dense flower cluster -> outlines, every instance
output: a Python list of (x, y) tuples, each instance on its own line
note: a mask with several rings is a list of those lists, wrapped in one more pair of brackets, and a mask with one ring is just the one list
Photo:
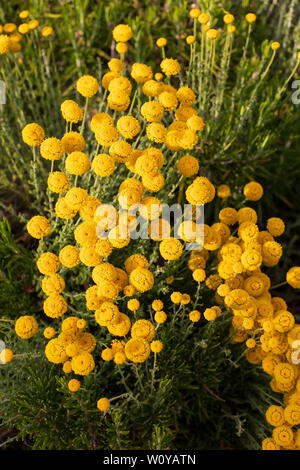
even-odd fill
[[(100, 86), (98, 79), (86, 74), (76, 82), (77, 92), (86, 99), (85, 112), (76, 101), (64, 100), (60, 109), (68, 131), (61, 137), (45, 137), (45, 131), (36, 123), (28, 124), (22, 131), (23, 140), (28, 146), (39, 147), (40, 156), (53, 164), (47, 182), (49, 192), (56, 200), (51, 220), (41, 215), (32, 216), (27, 225), (28, 233), (35, 238), (51, 237), (53, 228), (61, 221), (73, 230), (73, 242), (68, 241), (55, 252), (45, 250), (37, 260), (37, 268), (43, 276), (41, 286), (46, 298), (43, 304), (44, 315), (54, 320), (51, 327), (44, 329), (44, 337), (49, 340), (45, 348), (46, 357), (54, 364), (62, 364), (64, 373), (86, 376), (97, 367), (92, 352), (98, 347), (96, 337), (84, 330), (93, 322), (103, 332), (115, 337), (106, 347), (101, 347), (102, 361), (113, 361), (117, 367), (130, 362), (141, 363), (163, 351), (163, 343), (158, 339), (161, 326), (169, 319), (173, 308), (173, 322), (179, 311), (184, 311), (193, 328), (202, 318), (211, 323), (228, 311), (232, 313), (232, 340), (246, 343), (246, 359), (253, 364), (261, 364), (266, 373), (272, 376), (271, 389), (285, 394), (286, 408), (273, 406), (267, 412), (267, 420), (274, 428), (273, 437), (264, 440), (263, 449), (300, 448), (299, 432), (293, 428), (300, 424), (299, 367), (294, 358), (294, 342), (300, 339), (300, 329), (284, 300), (271, 294), (271, 279), (263, 270), (276, 266), (282, 257), (283, 249), (277, 238), (284, 234), (285, 224), (281, 218), (271, 216), (261, 230), (258, 225), (257, 211), (249, 204), (263, 198), (263, 186), (254, 180), (242, 187), (241, 195), (250, 203), (237, 209), (226, 204), (232, 190), (225, 184), (216, 187), (201, 171), (197, 149), (198, 142), (205, 127), (204, 118), (197, 113), (195, 90), (188, 86), (178, 85), (177, 77), (182, 71), (178, 60), (164, 57), (160, 64), (159, 78), (147, 64), (133, 63), (126, 78), (126, 66), (123, 57), (133, 33), (129, 25), (120, 24), (112, 32), (122, 58), (108, 61), (108, 70), (100, 79), (106, 98), (106, 112), (101, 109), (88, 122), (96, 151), (89, 155), (84, 130), (89, 113), (88, 102), (98, 93)], [(175, 272), (165, 277), (165, 284), (169, 286), (172, 308), (165, 307), (162, 300), (156, 297), (156, 275), (175, 262), (185, 262), (188, 243), (195, 245), (186, 261), (197, 290), (194, 300), (189, 294), (172, 289)], [(179, 180), (181, 203), (187, 202), (193, 207), (190, 220), (181, 220), (176, 233), (162, 215), (162, 192), (168, 185), (168, 171), (173, 162)], [(65, 271), (79, 265), (87, 267), (92, 282), (85, 291), (86, 312), (82, 312), (83, 319), (69, 314), (69, 306), (63, 293), (66, 288)], [(157, 269), (141, 251), (135, 250), (128, 255), (133, 233), (140, 221), (147, 224), (147, 238), (160, 256), (162, 267)], [(204, 224), (202, 237), (197, 232), (197, 207), (212, 203), (218, 196), (223, 204), (213, 225)], [(107, 199), (100, 201), (95, 190), (103, 183), (119, 174), (124, 175), (116, 195), (106, 194)], [(33, 317), (21, 316), (16, 323), (16, 333), (22, 338), (29, 338), (37, 332), (37, 324)], [(286, 282), (294, 288), (300, 288), (300, 267), (292, 267), (287, 273)], [(212, 294), (213, 302), (200, 309), (199, 292), (203, 288)], [(194, 8), (190, 16), (206, 27), (210, 17)], [(108, 398), (100, 398), (97, 403), (98, 410), (105, 412), (111, 407)], [(73, 378), (67, 383), (70, 393), (80, 390), (79, 378)], [(209, 40), (216, 40), (220, 32), (208, 27), (206, 34)], [(122, 263), (113, 263), (113, 254), (127, 252)], [(151, 317), (145, 318), (149, 309), (140, 307), (147, 302), (152, 295)], [(234, 20), (233, 14), (226, 14), (223, 22), (230, 27)], [(117, 214), (112, 209), (112, 202), (118, 201), (122, 211)], [(250, 13), (245, 19), (251, 25), (257, 18)], [(157, 46), (164, 49), (166, 40), (159, 38)], [(135, 107), (137, 96), (141, 99), (141, 107)], [(80, 122), (81, 129), (72, 130)], [(138, 212), (131, 212), (132, 207), (137, 207)], [(195, 40), (189, 39), (191, 47)]]

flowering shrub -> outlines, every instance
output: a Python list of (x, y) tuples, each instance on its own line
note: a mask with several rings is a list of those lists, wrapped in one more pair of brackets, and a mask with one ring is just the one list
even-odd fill
[[(138, 406), (147, 394), (159, 394), (167, 384), (157, 374), (165, 355), (173, 353), (172, 335), (180, 334), (182, 342), (192, 340), (196, 355), (202, 336), (212, 336), (215, 328), (228, 326), (228, 346), (244, 343), (242, 354), (250, 364), (261, 367), (271, 378), (271, 391), (284, 394), (284, 406), (271, 405), (266, 412), (267, 422), (274, 427), (273, 435), (263, 440), (262, 449), (299, 449), (300, 404), (299, 399), (299, 367), (295, 355), (295, 341), (300, 340), (300, 328), (283, 298), (272, 295), (272, 270), (284, 255), (280, 241), (285, 231), (284, 221), (276, 216), (264, 220), (253, 207), (264, 195), (263, 186), (255, 179), (248, 182), (239, 190), (223, 183), (209, 171), (212, 163), (202, 162), (202, 149), (211, 135), (213, 122), (220, 123), (226, 95), (225, 91), (236, 27), (234, 15), (225, 13), (223, 33), (209, 25), (211, 17), (197, 9), (191, 9), (194, 31), (185, 39), (190, 50), (189, 65), (185, 70), (177, 59), (167, 56), (167, 40), (162, 37), (156, 41), (163, 54), (157, 71), (145, 63), (127, 64), (126, 55), (133, 32), (128, 24), (118, 24), (112, 32), (119, 58), (111, 58), (107, 64), (108, 70), (99, 78), (86, 73), (77, 80), (76, 88), (81, 100), (65, 99), (59, 106), (66, 129), (64, 135), (53, 136), (37, 122), (29, 122), (22, 130), (22, 141), (33, 150), (32, 183), (37, 198), (39, 191), (39, 166), (48, 165), (46, 204), (44, 208), (39, 197), (36, 214), (27, 221), (26, 227), (30, 236), (39, 241), (36, 260), (40, 288), (43, 293), (44, 355), (59, 374), (62, 370), (61, 391), (70, 394), (74, 400), (90, 388), (95, 407), (87, 413), (103, 413), (102, 418), (119, 425), (118, 413), (121, 406)], [(251, 116), (259, 92), (280, 47), (279, 42), (270, 42), (264, 49), (265, 57), (247, 102), (242, 107), (239, 119), (231, 123), (222, 139), (214, 165), (218, 165), (242, 128)], [(24, 314), (15, 321), (15, 334), (23, 340), (34, 338), (39, 327), (36, 317)], [(190, 205), (189, 218), (175, 218), (174, 222), (163, 217), (163, 204)], [(300, 267), (294, 266), (286, 273), (286, 283), (295, 288), (300, 288)], [(251, 32), (257, 16), (250, 12), (245, 18), (248, 30), (241, 66), (245, 63)], [(300, 58), (298, 54), (293, 69), (275, 95), (276, 104), (296, 71)], [(101, 376), (112, 382), (118, 377), (118, 384), (102, 397)], [(4, 348), (0, 357), (5, 364), (15, 359), (12, 349)], [(224, 36), (223, 51), (218, 64), (216, 50), (220, 34)], [(237, 73), (237, 88), (245, 86), (244, 77)], [(129, 382), (125, 376), (129, 367), (132, 372)], [(205, 216), (205, 224), (199, 222), (199, 213)], [(199, 224), (202, 229), (200, 236), (196, 229)], [(133, 393), (133, 381), (139, 385)], [(170, 445), (171, 435), (164, 442)]]

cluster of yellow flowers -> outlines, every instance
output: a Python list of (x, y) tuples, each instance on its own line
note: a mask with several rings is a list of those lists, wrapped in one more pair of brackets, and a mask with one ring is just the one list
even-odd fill
[[(124, 266), (115, 266), (107, 260), (112, 252), (128, 246), (136, 226), (136, 216), (129, 211), (133, 204), (138, 204), (140, 216), (150, 223), (149, 232), (151, 241), (158, 243), (159, 252), (166, 262), (177, 260), (183, 255), (185, 243), (195, 242), (198, 247), (189, 254), (188, 266), (198, 287), (204, 282), (208, 290), (215, 291), (215, 305), (209, 306), (202, 312), (206, 321), (214, 321), (225, 309), (232, 312), (232, 339), (237, 342), (246, 341), (248, 362), (261, 365), (272, 377), (271, 388), (288, 394), (289, 404), (283, 413), (284, 421), (271, 418), (276, 426), (273, 439), (264, 441), (263, 448), (297, 446), (291, 427), (299, 423), (296, 418), (298, 377), (298, 366), (293, 363), (292, 349), (294, 340), (300, 339), (300, 325), (296, 325), (283, 299), (271, 296), (271, 280), (261, 269), (276, 266), (282, 256), (282, 245), (274, 239), (285, 233), (284, 221), (276, 217), (269, 218), (265, 229), (261, 231), (257, 224), (257, 212), (251, 207), (223, 207), (219, 213), (219, 221), (210, 226), (205, 224), (202, 237), (195, 236), (196, 214), (191, 220), (181, 222), (178, 231), (179, 237), (170, 236), (171, 224), (162, 218), (162, 201), (151, 193), (158, 193), (166, 184), (166, 170), (173, 161), (183, 182), (186, 199), (193, 207), (210, 203), (218, 196), (226, 201), (232, 191), (224, 184), (216, 188), (205, 176), (200, 176), (196, 147), (205, 123), (195, 108), (196, 95), (191, 87), (171, 85), (170, 80), (182, 71), (177, 59), (165, 58), (160, 62), (160, 72), (155, 74), (147, 64), (133, 63), (130, 72), (131, 80), (125, 76), (126, 66), (123, 60), (114, 57), (108, 63), (109, 71), (103, 75), (101, 82), (106, 100), (106, 110), (93, 115), (89, 123), (96, 151), (92, 158), (84, 152), (86, 141), (83, 134), (88, 113), (88, 101), (99, 92), (99, 81), (91, 75), (85, 75), (76, 82), (77, 91), (86, 99), (85, 111), (73, 100), (63, 101), (60, 112), (69, 126), (62, 138), (46, 137), (44, 129), (36, 123), (27, 124), (22, 132), (23, 141), (31, 147), (39, 147), (41, 158), (51, 161), (51, 170), (47, 182), (49, 191), (59, 195), (54, 207), (56, 219), (70, 220), (79, 216), (74, 228), (74, 244), (63, 246), (57, 254), (46, 251), (37, 260), (38, 271), (43, 275), (42, 288), (47, 297), (44, 303), (44, 312), (49, 318), (58, 319), (67, 313), (68, 305), (62, 294), (66, 282), (58, 272), (61, 266), (71, 269), (80, 263), (91, 268), (91, 277), (94, 283), (85, 292), (87, 310), (94, 311), (94, 318), (99, 326), (117, 338), (100, 353), (104, 361), (114, 361), (117, 367), (128, 360), (137, 363), (146, 361), (151, 351), (155, 354), (163, 350), (162, 342), (154, 339), (157, 328), (168, 319), (161, 299), (153, 300), (154, 322), (143, 318), (135, 320), (143, 294), (155, 287), (155, 278), (146, 256), (137, 252), (125, 259)], [(87, 324), (85, 320), (67, 315), (62, 321), (59, 335), (51, 326), (43, 334), (49, 341), (44, 352), (50, 362), (63, 365), (64, 372), (83, 376), (88, 374), (96, 367), (92, 354), (96, 346), (95, 336), (83, 331)], [(127, 174), (118, 189), (117, 199), (124, 212), (111, 217), (109, 201), (101, 202), (97, 196), (89, 194), (90, 189), (77, 186), (78, 177), (93, 176), (96, 186), (105, 178), (111, 177), (119, 169)], [(40, 240), (51, 233), (51, 221), (41, 215), (35, 215), (27, 224), (28, 234)], [(112, 30), (119, 54), (124, 54), (133, 33), (129, 25), (119, 25)], [(30, 338), (37, 330), (36, 320), (25, 316), (17, 320), (16, 331), (21, 338)], [(258, 182), (250, 181), (242, 190), (247, 201), (257, 201), (263, 196), (263, 188)], [(287, 274), (287, 282), (294, 288), (300, 288), (300, 267), (292, 267)], [(185, 306), (191, 302), (191, 295), (175, 291), (171, 295), (171, 303)], [(209, 16), (194, 9), (190, 15), (205, 26), (209, 21)], [(191, 323), (199, 322), (201, 315), (195, 304), (189, 313)], [(118, 305), (120, 295), (128, 297), (127, 313), (120, 312)], [(101, 398), (96, 405), (103, 412), (111, 406), (108, 398)], [(81, 387), (78, 379), (70, 379), (69, 390), (74, 393)], [(233, 15), (225, 14), (224, 23), (230, 25), (234, 20)], [(146, 147), (138, 148), (142, 137), (147, 140)], [(246, 19), (251, 24), (255, 19), (255, 15), (249, 14)], [(143, 103), (135, 110), (137, 94)], [(169, 276), (165, 282), (170, 285), (174, 278)], [(106, 239), (99, 234), (105, 231), (109, 234)], [(151, 229), (152, 222), (156, 222), (156, 231)], [(72, 126), (80, 124), (80, 129), (72, 130)], [(165, 41), (159, 41), (159, 47), (164, 47)], [(54, 170), (55, 161), (60, 170)]]
[[(37, 19), (30, 19), (30, 13), (28, 10), (24, 10), (19, 13), (19, 18), (22, 20), (29, 20), (26, 22), (24, 22), (18, 25), (14, 23), (7, 23), (3, 25), (0, 25), (0, 54), (4, 54), (10, 52), (14, 53), (19, 52), (22, 48), (21, 43), (23, 36), (38, 28), (40, 24)], [(50, 26), (43, 26), (41, 29), (41, 35), (44, 37), (52, 36), (53, 32), (53, 28)]]

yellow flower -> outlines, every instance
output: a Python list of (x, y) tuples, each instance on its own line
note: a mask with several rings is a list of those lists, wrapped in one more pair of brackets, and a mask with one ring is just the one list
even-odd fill
[(141, 363), (145, 361), (148, 357), (150, 353), (150, 346), (147, 340), (143, 338), (132, 338), (126, 343), (125, 348), (125, 353), (127, 358), (136, 363)]
[(248, 23), (250, 23), (250, 24), (255, 22), (256, 20), (256, 15), (252, 13), (249, 13), (245, 15), (245, 18)]
[(107, 64), (111, 72), (121, 73), (124, 68), (124, 64), (120, 59), (116, 58), (112, 58)]
[(60, 262), (59, 264), (59, 259), (54, 253), (48, 252), (46, 252), (41, 255), (37, 261), (37, 266), (40, 273), (46, 275), (55, 274), (59, 268)]
[(148, 269), (139, 267), (134, 269), (133, 270), (130, 274), (129, 278), (130, 284), (134, 286), (136, 290), (143, 293), (149, 290), (153, 287), (154, 283), (154, 277), (152, 273)]
[(285, 230), (285, 225), (282, 219), (281, 219), (277, 217), (272, 217), (267, 220), (267, 229), (271, 234), (272, 236), (277, 237), (283, 234)]
[(273, 426), (281, 426), (285, 423), (284, 409), (280, 406), (271, 405), (268, 409), (266, 413), (266, 418), (267, 422)]
[(125, 42), (129, 41), (132, 37), (133, 36), (133, 32), (130, 26), (128, 25), (122, 24), (118, 24), (120, 25), (115, 26), (112, 33), (113, 35), (114, 40), (117, 42)]
[(128, 116), (122, 116), (117, 122), (117, 126), (116, 126), (119, 133), (126, 139), (133, 139), (135, 136), (139, 134), (140, 130), (140, 125), (137, 119), (132, 116), (126, 115)]
[(7, 33), (13, 33), (16, 29), (17, 28), (16, 24), (12, 23), (6, 23), (3, 28), (4, 32)]
[(162, 70), (165, 74), (167, 76), (177, 75), (180, 72), (181, 68), (180, 64), (179, 63), (176, 59), (168, 58), (164, 59), (163, 59), (160, 65), (160, 66)]
[(50, 340), (47, 344), (45, 348), (45, 354), (48, 360), (53, 363), (57, 364), (65, 362), (68, 358), (64, 347), (57, 338), (55, 338)]
[(150, 343), (150, 348), (152, 352), (157, 353), (161, 352), (163, 348), (163, 343), (160, 341), (159, 340), (155, 340)]
[(71, 362), (74, 373), (78, 375), (87, 375), (94, 369), (95, 365), (93, 357), (90, 353), (86, 352), (82, 352), (82, 353), (72, 358)]
[(158, 122), (162, 119), (164, 111), (164, 110), (163, 106), (159, 103), (155, 101), (148, 101), (142, 105), (140, 111), (142, 116), (149, 122)]
[(55, 137), (51, 137), (44, 140), (43, 141), (40, 146), (40, 150), (41, 156), (45, 159), (53, 161), (59, 160), (62, 156), (64, 152), (64, 149), (61, 141)]
[(58, 171), (56, 172), (51, 172), (48, 177), (47, 181), (48, 187), (52, 192), (58, 193), (62, 193), (66, 191), (70, 186), (70, 181), (68, 175), (63, 172)]
[(120, 91), (116, 91), (109, 93), (107, 100), (107, 102), (109, 106), (112, 110), (119, 111), (125, 111), (128, 107), (130, 103), (130, 99), (128, 94), (121, 90)]
[(275, 51), (279, 49), (280, 47), (280, 43), (276, 41), (275, 41), (271, 43), (271, 49)]
[(58, 318), (64, 314), (67, 310), (67, 304), (64, 298), (60, 295), (55, 294), (51, 294), (44, 302), (43, 306), (45, 314), (49, 317), (52, 318)]
[(79, 151), (81, 152), (84, 148), (85, 144), (85, 140), (83, 136), (77, 132), (72, 131), (65, 134), (64, 135), (61, 140), (62, 146), (63, 144), (64, 152), (65, 152), (69, 154), (75, 151)]
[(186, 42), (188, 45), (194, 44), (196, 40), (195, 36), (191, 35), (189, 35), (188, 37), (187, 35)]
[(217, 193), (218, 197), (222, 198), (223, 199), (230, 197), (231, 193), (230, 187), (227, 185), (224, 184), (217, 187)]
[(191, 185), (187, 188), (186, 193), (186, 197), (189, 203), (193, 205), (201, 205), (210, 202), (214, 199), (215, 193), (215, 188), (206, 177), (197, 177)]
[(9, 362), (13, 359), (13, 352), (8, 348), (4, 348), (0, 353), (0, 365), (1, 363), (5, 364)]
[(75, 392), (79, 390), (80, 386), (80, 382), (76, 379), (71, 379), (68, 383), (68, 388), (71, 392)]
[(45, 338), (50, 339), (54, 337), (56, 333), (54, 328), (52, 327), (49, 327), (45, 328), (45, 329), (43, 333)]
[(199, 20), (200, 24), (204, 25), (208, 23), (210, 19), (209, 15), (204, 13), (201, 13), (198, 17), (198, 22)]
[(101, 125), (101, 127), (98, 127), (95, 133), (95, 136), (97, 141), (101, 146), (106, 147), (110, 147), (118, 138), (118, 133), (116, 129), (111, 125)]
[(252, 181), (245, 185), (243, 192), (246, 199), (253, 201), (257, 201), (258, 200), (262, 197), (263, 193), (263, 188), (258, 182)]
[(22, 10), (19, 14), (19, 18), (24, 19), (26, 19), (29, 15), (29, 10)]
[(110, 406), (110, 403), (108, 399), (106, 398), (102, 398), (97, 401), (97, 407), (100, 411), (104, 412), (108, 410)]
[(194, 19), (199, 17), (201, 13), (200, 9), (196, 8), (192, 8), (189, 13), (190, 17)]
[(61, 249), (59, 253), (59, 260), (62, 265), (68, 268), (72, 268), (79, 264), (79, 249), (75, 246), (69, 245), (67, 245)]
[(124, 54), (126, 53), (128, 49), (128, 45), (124, 42), (118, 42), (116, 45), (116, 51), (120, 54)]
[(39, 21), (35, 19), (33, 19), (29, 21), (28, 24), (29, 29), (32, 30), (36, 29), (39, 25)]
[(65, 282), (63, 278), (58, 274), (54, 273), (56, 274), (50, 274), (50, 275), (43, 278), (42, 282), (42, 286), (41, 286), (44, 293), (48, 296), (52, 294), (59, 294), (64, 290), (65, 286)]
[(155, 334), (155, 329), (153, 325), (150, 321), (142, 319), (136, 321), (133, 325), (131, 329), (131, 334), (132, 338), (136, 338), (138, 339), (143, 338), (150, 342), (153, 338)]
[[(40, 146), (45, 136), (45, 132), (41, 126), (35, 123), (30, 123), (25, 126), (22, 131), (22, 138), (25, 143), (30, 146)], [(0, 49), (1, 47), (1, 40), (0, 42)]]
[(198, 310), (194, 310), (189, 313), (189, 319), (193, 322), (198, 322), (200, 320), (201, 314)]
[(34, 317), (25, 315), (18, 318), (15, 324), (15, 331), (18, 336), (23, 339), (28, 339), (34, 336), (38, 330), (38, 324)]
[(175, 260), (179, 258), (182, 254), (183, 249), (182, 244), (178, 239), (171, 237), (169, 238), (161, 241), (160, 245), (159, 246), (159, 250), (162, 257), (166, 260)]
[(52, 35), (53, 33), (53, 28), (50, 26), (44, 26), (41, 31), (42, 36), (47, 37)]
[(83, 76), (77, 80), (76, 85), (77, 91), (84, 97), (91, 97), (93, 96), (98, 92), (99, 88), (99, 84), (96, 78), (90, 75), (85, 75)]
[(233, 15), (229, 13), (228, 12), (225, 16), (224, 14), (223, 20), (225, 24), (229, 24), (233, 23), (235, 19), (234, 15)]
[(167, 320), (167, 316), (165, 312), (163, 311), (157, 311), (154, 316), (154, 320), (157, 322), (155, 323), (162, 324)]
[(77, 123), (82, 120), (83, 116), (83, 112), (82, 110), (77, 103), (72, 100), (65, 100), (61, 105), (61, 110), (63, 118), (68, 122)]
[(232, 34), (236, 31), (236, 27), (233, 25), (228, 25), (227, 29), (228, 33)]
[(60, 197), (57, 201), (55, 205), (55, 212), (58, 217), (67, 220), (72, 218), (77, 214), (77, 210), (76, 209), (72, 209), (67, 203), (64, 197)]
[(157, 38), (156, 45), (161, 48), (166, 46), (167, 44), (167, 39), (163, 37), (162, 37), (158, 39)]
[(219, 31), (215, 29), (211, 28), (206, 31), (206, 35), (208, 39), (213, 40), (215, 40), (219, 35)]
[(132, 66), (131, 71), (131, 75), (134, 80), (138, 83), (143, 83), (153, 78), (153, 73), (151, 67), (141, 63), (134, 63)]
[(84, 153), (80, 151), (72, 151), (67, 157), (65, 161), (65, 167), (67, 172), (71, 174), (76, 175), (82, 176), (85, 173), (90, 169), (90, 161), (88, 156)]
[(286, 275), (286, 279), (288, 284), (292, 286), (294, 288), (300, 288), (300, 267), (296, 266), (291, 268), (290, 268)]
[(275, 427), (273, 431), (273, 438), (276, 444), (284, 448), (288, 446), (292, 443), (293, 439), (293, 432), (290, 426), (284, 425), (276, 427)]
[(80, 209), (87, 200), (88, 199), (88, 195), (86, 191), (82, 188), (78, 187), (73, 187), (66, 193), (65, 200), (67, 204), (71, 209), (76, 210), (76, 211)]
[(27, 34), (29, 31), (30, 30), (28, 24), (24, 23), (20, 25), (19, 24), (18, 31), (22, 34)]
[(51, 228), (50, 223), (45, 217), (41, 216), (33, 216), (28, 222), (26, 226), (28, 232), (31, 236), (35, 238), (40, 239), (46, 236), (51, 232)]

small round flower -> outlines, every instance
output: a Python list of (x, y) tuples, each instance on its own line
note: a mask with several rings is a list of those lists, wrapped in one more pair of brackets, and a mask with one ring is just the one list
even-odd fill
[(15, 331), (18, 336), (23, 339), (28, 339), (34, 336), (38, 330), (38, 324), (34, 317), (25, 315), (18, 318), (15, 324)]
[(245, 197), (249, 200), (252, 201), (256, 201), (260, 199), (263, 195), (263, 188), (260, 183), (253, 181), (245, 185), (243, 192)]
[(111, 72), (114, 72), (119, 73), (123, 71), (124, 67), (124, 62), (117, 58), (112, 58), (107, 64)]
[(143, 338), (132, 338), (126, 343), (125, 348), (125, 353), (127, 358), (133, 362), (137, 363), (141, 363), (145, 361), (149, 356), (150, 352), (150, 346), (147, 340)]
[(217, 312), (212, 308), (206, 308), (203, 314), (204, 318), (208, 321), (212, 321), (216, 319), (217, 315)]
[(43, 308), (46, 315), (51, 318), (58, 318), (64, 314), (67, 310), (67, 304), (64, 298), (60, 295), (52, 294), (44, 301)]
[(65, 282), (63, 278), (58, 274), (55, 273), (50, 275), (43, 278), (42, 283), (42, 289), (44, 293), (48, 296), (52, 294), (59, 294), (64, 290), (65, 286)]
[(51, 228), (49, 220), (42, 216), (33, 216), (28, 222), (26, 226), (28, 233), (34, 238), (40, 239), (46, 236), (51, 232)]
[(143, 293), (149, 290), (153, 287), (154, 283), (154, 277), (152, 273), (152, 272), (145, 268), (135, 268), (130, 274), (129, 278), (130, 284), (134, 286), (136, 290)]
[(13, 354), (12, 350), (8, 348), (5, 348), (1, 350), (0, 355), (0, 365), (1, 363), (4, 364), (9, 363), (13, 358)]
[(161, 311), (163, 309), (164, 305), (162, 301), (158, 299), (156, 299), (152, 302), (151, 306), (152, 305), (153, 310), (157, 312), (157, 311)]
[(256, 342), (254, 338), (251, 338), (247, 340), (246, 343), (247, 348), (252, 349), (256, 347)]
[(83, 116), (83, 111), (79, 106), (77, 103), (72, 100), (65, 100), (61, 105), (61, 110), (63, 118), (68, 122), (77, 123), (82, 120)]
[(214, 199), (215, 193), (215, 188), (206, 177), (197, 177), (191, 185), (187, 188), (186, 193), (186, 197), (189, 203), (193, 205), (201, 205), (210, 202)]
[(22, 10), (19, 14), (19, 18), (24, 19), (26, 19), (29, 15), (29, 10)]
[(59, 194), (65, 192), (70, 186), (70, 181), (68, 175), (63, 172), (57, 171), (55, 172), (51, 172), (48, 177), (47, 183), (48, 187), (52, 192), (59, 193)]
[(60, 140), (54, 137), (51, 137), (44, 140), (43, 141), (40, 146), (40, 150), (41, 156), (45, 159), (53, 161), (59, 160), (62, 156), (64, 152), (64, 149), (62, 144)]
[(76, 375), (87, 375), (94, 369), (95, 365), (95, 363), (93, 357), (90, 353), (85, 351), (74, 357), (73, 356), (71, 361), (72, 365), (72, 369)]
[(219, 35), (219, 31), (215, 29), (211, 28), (207, 30), (206, 34), (207, 38), (211, 40), (215, 40)]
[(116, 26), (115, 26), (112, 33), (113, 35), (114, 40), (117, 42), (125, 42), (129, 41), (132, 37), (133, 36), (133, 32), (130, 26), (125, 24), (120, 24)]
[(23, 22), (20, 26), (19, 24), (18, 31), (22, 34), (27, 34), (29, 31), (30, 30), (28, 24), (24, 23)]
[(32, 20), (31, 19), (28, 23), (28, 26), (30, 30), (32, 30), (36, 29), (39, 25), (39, 21), (35, 19)]
[(203, 282), (205, 280), (206, 276), (205, 270), (200, 268), (198, 268), (193, 271), (193, 277), (196, 282)]
[(295, 267), (290, 268), (286, 275), (286, 279), (288, 284), (294, 288), (300, 288), (300, 267), (296, 266), (293, 266)]
[(230, 187), (227, 185), (224, 184), (217, 187), (217, 196), (223, 199), (230, 197), (231, 193)]
[(100, 411), (105, 412), (109, 409), (110, 405), (110, 401), (106, 398), (102, 398), (97, 401), (97, 407)]
[(159, 340), (155, 340), (150, 343), (150, 348), (152, 352), (157, 353), (161, 352), (163, 348), (163, 343), (160, 341)]
[(181, 303), (182, 299), (182, 294), (180, 292), (174, 291), (171, 295), (170, 297), (171, 301), (175, 304)]
[(275, 51), (279, 49), (280, 47), (280, 43), (276, 41), (275, 41), (271, 43), (271, 49)]
[(225, 16), (224, 14), (223, 20), (225, 24), (229, 24), (233, 23), (235, 19), (234, 15), (233, 15), (229, 13), (228, 12)]
[(22, 138), (25, 143), (30, 146), (40, 146), (45, 136), (45, 133), (43, 128), (39, 125), (35, 123), (30, 123), (25, 126), (22, 131)]
[(228, 33), (233, 34), (236, 30), (236, 26), (232, 25), (228, 25), (227, 29)]
[(189, 319), (193, 322), (198, 322), (200, 320), (201, 314), (198, 310), (194, 310), (189, 313)]
[(190, 45), (194, 44), (196, 40), (195, 36), (191, 35), (189, 35), (188, 37), (187, 35), (186, 42), (189, 46)]
[(139, 309), (140, 305), (140, 302), (136, 299), (130, 299), (127, 303), (127, 308), (132, 311), (135, 312)]
[(88, 195), (86, 191), (82, 188), (78, 187), (72, 187), (67, 193), (65, 197), (65, 200), (68, 206), (73, 210), (79, 210), (87, 200), (88, 199)]
[(128, 47), (127, 43), (123, 42), (118, 42), (116, 45), (116, 51), (120, 54), (125, 54), (127, 52), (128, 48)]
[(97, 141), (101, 146), (105, 147), (109, 147), (115, 142), (118, 140), (118, 134), (117, 129), (115, 129), (112, 125), (106, 124), (102, 125), (96, 129), (95, 136)]
[(196, 8), (192, 8), (189, 13), (189, 16), (194, 19), (198, 18), (199, 17), (201, 13), (200, 9)]
[(195, 175), (198, 173), (199, 169), (199, 163), (197, 159), (191, 155), (185, 155), (178, 160), (176, 164), (178, 170), (182, 175), (186, 177), (190, 177)]
[(156, 41), (156, 45), (161, 48), (166, 46), (167, 44), (167, 39), (163, 37), (159, 38)]
[(204, 25), (207, 24), (210, 20), (210, 18), (208, 14), (202, 13), (198, 16), (198, 21), (201, 22), (199, 23)]
[(43, 333), (45, 338), (50, 339), (54, 337), (56, 333), (54, 328), (52, 327), (49, 327), (45, 328), (45, 329)]
[(71, 392), (75, 392), (79, 390), (80, 386), (80, 381), (79, 381), (76, 379), (71, 379), (68, 383), (68, 388)]
[(168, 58), (164, 59), (163, 59), (160, 65), (160, 66), (162, 70), (165, 74), (167, 76), (177, 75), (180, 72), (181, 68), (180, 64), (179, 63), (176, 59)]
[(77, 80), (76, 85), (77, 91), (84, 97), (88, 98), (93, 96), (98, 92), (99, 88), (99, 84), (96, 78), (90, 75), (85, 75), (83, 76)]
[(160, 245), (159, 246), (159, 250), (162, 257), (166, 260), (174, 260), (178, 259), (182, 255), (183, 249), (182, 243), (177, 239), (171, 237), (169, 238), (161, 241)]
[(154, 320), (157, 322), (155, 323), (162, 324), (167, 320), (167, 316), (165, 312), (163, 311), (157, 311), (154, 316)]
[(37, 263), (38, 270), (39, 270), (41, 274), (48, 275), (55, 274), (59, 268), (60, 262), (59, 263), (59, 258), (53, 253), (49, 252), (45, 252), (38, 258)]
[(255, 22), (257, 17), (256, 16), (256, 15), (252, 13), (249, 13), (245, 15), (245, 18), (247, 22), (251, 24)]
[(158, 122), (162, 119), (164, 111), (163, 107), (160, 103), (153, 100), (151, 101), (145, 102), (141, 107), (140, 111), (142, 116), (149, 122)]
[(150, 342), (153, 338), (155, 334), (155, 329), (153, 325), (150, 321), (143, 319), (141, 319), (136, 321), (133, 325), (131, 329), (131, 334), (132, 338), (143, 338)]
[(79, 264), (80, 259), (79, 258), (79, 249), (75, 246), (69, 245), (67, 245), (61, 249), (59, 253), (59, 260), (62, 265), (68, 268), (72, 268)]
[(79, 133), (74, 131), (64, 134), (61, 140), (62, 146), (63, 144), (64, 152), (65, 152), (69, 154), (75, 151), (79, 151), (81, 152), (84, 148), (85, 144), (85, 140), (83, 136)]
[(41, 31), (42, 36), (45, 37), (51, 36), (53, 33), (53, 28), (50, 26), (44, 26)]
[(85, 153), (78, 151), (74, 151), (68, 155), (65, 161), (65, 167), (67, 172), (71, 174), (76, 175), (82, 176), (85, 173), (90, 169), (90, 162), (89, 158)]
[(132, 116), (126, 115), (128, 116), (123, 116), (117, 120), (117, 129), (120, 134), (126, 139), (132, 139), (137, 135), (139, 134), (140, 130), (140, 125), (137, 119)]
[(146, 130), (148, 139), (157, 143), (163, 143), (165, 140), (167, 132), (167, 130), (163, 124), (155, 122), (153, 122), (147, 126)]
[(290, 426), (284, 425), (280, 425), (282, 426), (275, 427), (273, 431), (273, 438), (276, 444), (282, 447), (287, 447), (292, 443), (293, 439), (293, 432)]
[(277, 237), (283, 234), (285, 230), (285, 225), (282, 219), (277, 217), (272, 217), (267, 220), (267, 229), (271, 234), (272, 236)]
[(141, 63), (135, 63), (132, 65), (131, 74), (132, 78), (138, 83), (143, 83), (153, 78), (153, 73), (151, 67)]

